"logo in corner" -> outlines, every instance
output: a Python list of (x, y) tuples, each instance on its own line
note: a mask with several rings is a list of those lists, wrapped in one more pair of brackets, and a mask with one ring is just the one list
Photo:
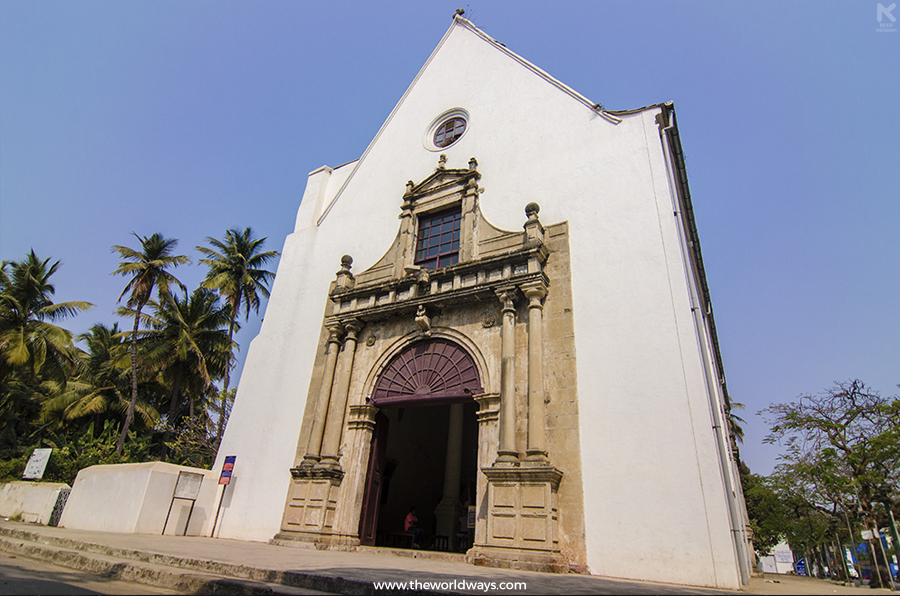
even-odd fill
[(896, 3), (893, 3), (886, 7), (881, 3), (877, 3), (877, 17), (878, 27), (876, 28), (876, 32), (896, 32), (897, 28), (895, 24), (897, 18), (893, 15), (893, 11), (896, 7)]

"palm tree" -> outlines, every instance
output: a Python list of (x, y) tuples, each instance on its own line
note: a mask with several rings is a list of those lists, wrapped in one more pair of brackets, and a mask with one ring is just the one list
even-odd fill
[(745, 405), (741, 403), (730, 401), (727, 408), (727, 418), (732, 435), (736, 442), (742, 444), (744, 437), (744, 429), (742, 424), (747, 424), (745, 420), (734, 412), (734, 410), (741, 410), (745, 409)]
[(170, 399), (167, 420), (169, 427), (175, 429), (182, 395), (188, 398), (189, 417), (194, 418), (194, 405), (210, 387), (214, 379), (224, 376), (231, 348), (225, 328), (229, 325), (229, 316), (226, 308), (220, 307), (216, 293), (199, 287), (187, 298), (180, 300), (176, 297), (166, 297), (162, 304), (154, 304), (155, 315), (151, 320), (152, 329), (144, 332), (152, 347), (146, 356), (159, 365), (169, 388)]
[[(87, 353), (82, 353), (78, 376), (67, 383), (66, 390), (57, 396), (44, 402), (41, 417), (45, 423), (55, 423), (59, 426), (69, 426), (74, 422), (83, 422), (80, 428), (88, 427), (88, 421), (95, 428), (102, 428), (105, 420), (122, 420), (127, 413), (129, 401), (126, 397), (130, 388), (130, 361), (127, 344), (123, 340), (117, 324), (110, 327), (96, 323), (89, 331), (77, 337), (87, 345)], [(147, 426), (152, 426), (159, 415), (151, 405), (140, 400), (136, 403), (135, 411)]]
[(131, 278), (119, 298), (119, 302), (128, 293), (127, 305), (134, 313), (134, 322), (131, 343), (131, 375), (132, 379), (131, 398), (125, 420), (117, 442), (116, 453), (121, 454), (126, 436), (133, 418), (138, 393), (137, 364), (137, 339), (141, 311), (150, 299), (155, 287), (159, 297), (169, 296), (169, 287), (174, 283), (184, 289), (184, 285), (165, 269), (191, 262), (186, 255), (172, 255), (178, 240), (164, 238), (158, 233), (148, 237), (143, 237), (133, 234), (140, 241), (141, 249), (137, 250), (115, 244), (111, 249), (124, 259), (113, 273)]
[(60, 320), (92, 307), (91, 303), (80, 301), (53, 303), (52, 298), (56, 288), (48, 280), (59, 269), (59, 261), (49, 265), (50, 259), (40, 260), (32, 250), (23, 261), (0, 263), (0, 418), (4, 421), (1, 426), (5, 435), (17, 435), (15, 428), (30, 424), (32, 420), (28, 412), (36, 409), (36, 397), (41, 393), (53, 392), (62, 387), (75, 364), (76, 350), (72, 344), (72, 333), (50, 322)]
[[(0, 265), (0, 356), (0, 375), (9, 371), (9, 367), (26, 366), (35, 376), (46, 370), (64, 380), (67, 364), (72, 364), (72, 333), (48, 322), (66, 318), (94, 306), (89, 302), (75, 301), (54, 304), (51, 298), (56, 289), (48, 280), (58, 269), (60, 261), (48, 266), (50, 259), (40, 260), (33, 251), (21, 262), (5, 262)], [(12, 268), (8, 274), (7, 267)]]
[[(237, 319), (242, 310), (247, 321), (251, 310), (258, 314), (261, 296), (269, 298), (268, 284), (274, 277), (274, 273), (263, 268), (266, 263), (280, 255), (277, 251), (261, 251), (266, 238), (254, 239), (252, 231), (249, 227), (241, 231), (234, 229), (227, 230), (223, 241), (209, 237), (205, 240), (212, 248), (201, 246), (195, 248), (208, 258), (199, 261), (210, 268), (202, 286), (216, 291), (224, 298), (229, 310), (230, 320), (228, 336), (229, 344), (233, 345), (233, 334), (237, 326)], [(230, 372), (234, 355), (230, 352), (222, 394), (222, 411), (225, 411), (225, 403), (230, 381)], [(217, 432), (217, 437), (221, 439), (225, 423), (224, 416), (219, 416)]]

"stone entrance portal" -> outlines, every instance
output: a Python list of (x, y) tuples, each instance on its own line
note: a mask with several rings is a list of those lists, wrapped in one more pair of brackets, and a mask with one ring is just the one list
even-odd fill
[[(393, 536), (404, 547), (411, 537), (402, 530), (410, 505), (416, 505), (422, 528), (440, 550), (467, 550), (469, 560), (477, 564), (564, 572), (569, 568), (560, 543), (560, 494), (568, 504), (571, 552), (576, 562), (581, 558), (583, 523), (578, 476), (562, 484), (563, 471), (552, 464), (562, 460), (572, 472), (578, 470), (577, 409), (569, 379), (573, 352), (567, 271), (568, 232), (565, 223), (543, 228), (536, 203), (526, 205), (524, 232), (507, 232), (491, 226), (480, 213), (477, 162), (472, 158), (467, 169), (447, 169), (443, 155), (435, 172), (420, 184), (408, 183), (401, 210), (400, 230), (393, 244), (379, 261), (358, 275), (351, 272), (352, 258), (345, 255), (328, 294), (332, 304), (326, 311), (281, 527), (275, 540), (304, 541), (339, 547), (388, 543)], [(554, 245), (561, 286), (549, 322), (560, 335), (543, 340), (545, 301), (550, 292), (550, 278), (544, 270)], [(429, 269), (429, 254), (448, 250), (450, 263), (437, 269)], [(464, 504), (475, 505), (474, 537), (462, 521)], [(545, 349), (550, 351), (554, 386), (545, 391)]]
[(433, 339), (414, 343), (391, 359), (380, 375), (371, 398), (372, 404), (381, 409), (376, 421), (360, 524), (361, 543), (382, 546), (406, 546), (409, 541), (402, 525), (411, 505), (416, 505), (420, 526), (426, 532), (426, 544), (440, 550), (463, 550), (469, 547), (473, 538), (465, 522), (466, 507), (474, 502), (478, 470), (477, 459), (478, 434), (474, 396), (482, 392), (476, 363), (462, 347), (447, 339)]

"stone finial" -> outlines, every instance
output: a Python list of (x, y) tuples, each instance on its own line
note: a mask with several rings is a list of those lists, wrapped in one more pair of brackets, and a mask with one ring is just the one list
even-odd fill
[(441, 170), (445, 169), (446, 167), (447, 158), (446, 154), (440, 154), (437, 168)]
[(525, 208), (525, 212), (528, 218), (524, 225), (526, 235), (525, 239), (527, 243), (535, 242), (544, 243), (544, 229), (539, 219), (538, 215), (540, 208), (538, 204), (534, 202), (529, 202)]
[(406, 184), (406, 192), (407, 194), (412, 193), (414, 187), (414, 183), (413, 180), (408, 180)]
[(469, 171), (473, 171), (477, 169), (478, 163), (475, 157), (471, 157), (468, 163)]
[(354, 286), (354, 277), (350, 271), (353, 261), (352, 257), (348, 255), (341, 256), (341, 268), (336, 274), (336, 285), (338, 289), (348, 289)]

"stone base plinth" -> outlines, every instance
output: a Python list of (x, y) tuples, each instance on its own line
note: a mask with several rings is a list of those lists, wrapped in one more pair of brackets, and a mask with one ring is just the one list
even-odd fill
[(309, 467), (299, 467), (291, 470), (292, 480), (281, 526), (281, 531), (275, 538), (308, 542), (330, 542), (335, 520), (335, 514), (343, 473), (338, 470), (324, 469)]
[(556, 573), (569, 573), (569, 566), (559, 552), (553, 553), (541, 550), (533, 550), (504, 547), (500, 548), (492, 547), (476, 546), (467, 553), (466, 560), (475, 565), (500, 568)]
[(471, 562), (480, 565), (541, 571), (568, 572), (568, 566), (560, 553), (558, 537), (558, 516), (557, 493), (563, 472), (549, 465), (516, 467), (496, 466), (481, 468), (488, 480), (488, 510), (486, 534), (483, 542), (476, 545), (470, 553)]

